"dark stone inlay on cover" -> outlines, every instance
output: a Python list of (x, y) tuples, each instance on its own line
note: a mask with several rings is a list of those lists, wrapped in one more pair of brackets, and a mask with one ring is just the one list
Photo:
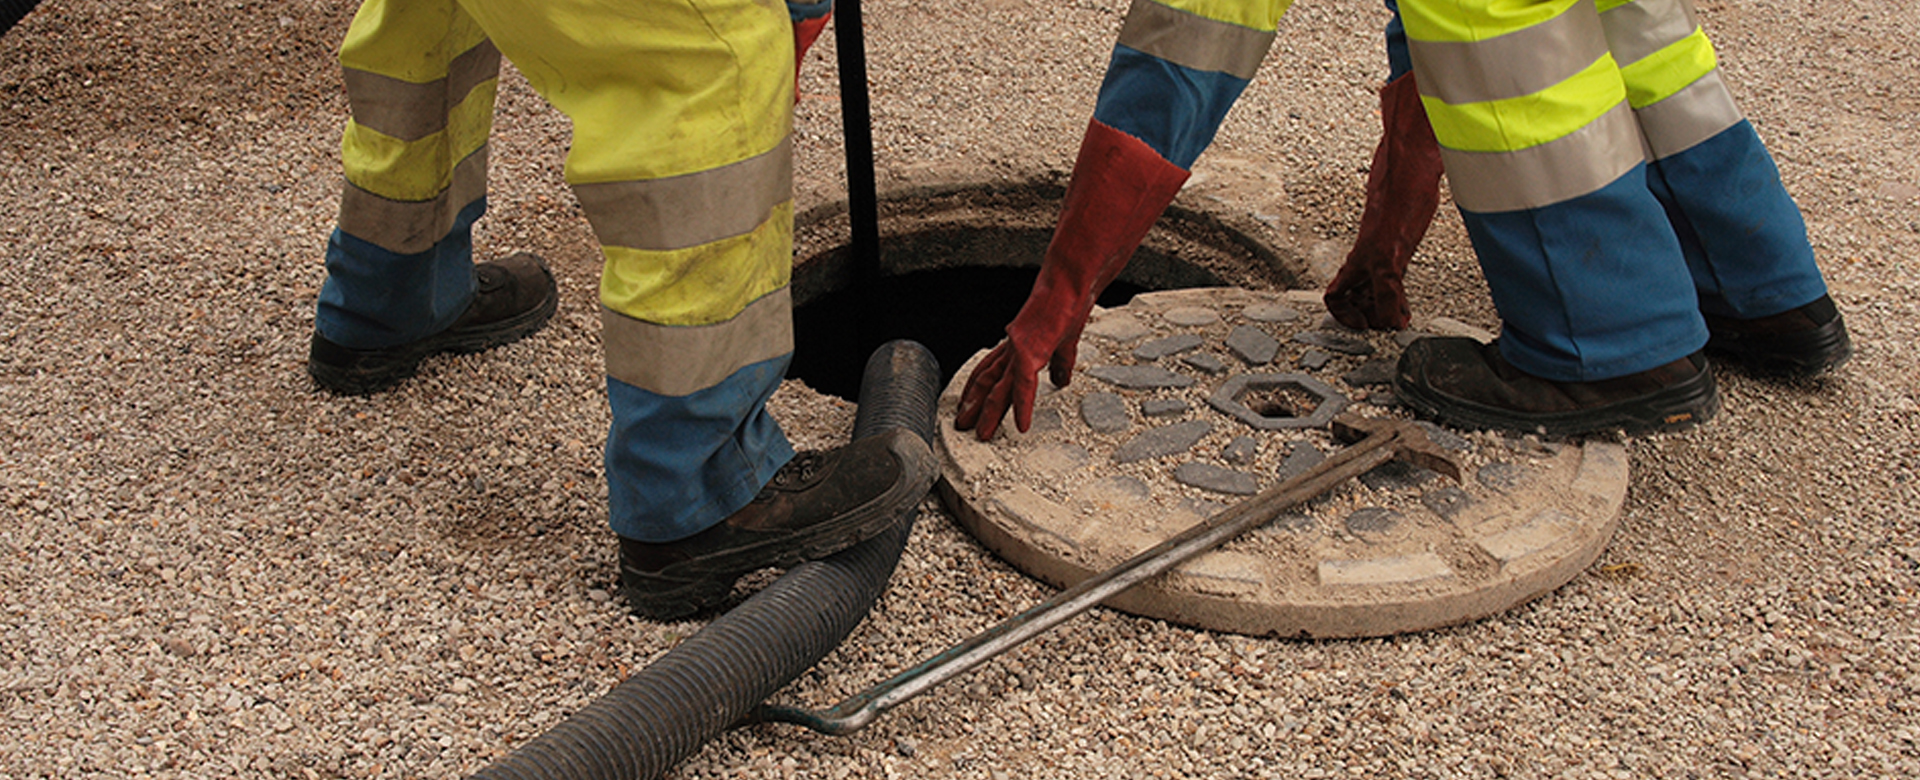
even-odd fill
[(1184, 388), (1192, 385), (1196, 382), (1194, 378), (1174, 373), (1156, 365), (1135, 365), (1133, 366), (1100, 366), (1086, 370), (1087, 374), (1110, 384), (1127, 389), (1147, 389)]
[(1279, 352), (1280, 342), (1260, 328), (1242, 325), (1235, 328), (1224, 341), (1224, 346), (1236, 356), (1249, 365), (1257, 366), (1270, 363)]
[(1398, 512), (1381, 507), (1365, 507), (1352, 512), (1345, 520), (1345, 526), (1348, 531), (1357, 535), (1376, 535), (1390, 533), (1398, 527), (1402, 518)]
[(1135, 436), (1115, 450), (1113, 458), (1116, 463), (1127, 463), (1170, 456), (1187, 452), (1212, 429), (1212, 423), (1204, 420), (1193, 420), (1147, 430)]
[(1031, 421), (1030, 433), (1040, 433), (1061, 430), (1064, 426), (1064, 421), (1060, 410), (1048, 408), (1034, 410)]
[(1325, 461), (1327, 456), (1310, 442), (1294, 442), (1288, 454), (1278, 468), (1276, 476), (1283, 481), (1303, 473)]
[[(1253, 374), (1233, 377), (1224, 382), (1207, 400), (1216, 409), (1259, 430), (1277, 430), (1315, 428), (1327, 425), (1351, 403), (1349, 399), (1326, 383), (1305, 374)], [(1301, 403), (1288, 402), (1285, 397), (1296, 394), (1304, 396)]]
[(1361, 356), (1372, 355), (1376, 349), (1363, 338), (1330, 331), (1304, 331), (1294, 334), (1293, 340), (1304, 345), (1319, 347), (1346, 354)]
[(1224, 373), (1228, 367), (1226, 363), (1211, 353), (1196, 353), (1182, 358), (1182, 363), (1210, 375), (1218, 375)]
[(1526, 476), (1524, 468), (1512, 463), (1503, 461), (1494, 461), (1483, 466), (1477, 471), (1476, 478), (1482, 485), (1503, 493), (1511, 492), (1523, 482)]
[(1187, 333), (1174, 335), (1152, 340), (1137, 347), (1132, 354), (1137, 360), (1152, 361), (1186, 352), (1197, 348), (1205, 342), (1198, 334)]
[(1143, 416), (1150, 418), (1158, 418), (1178, 415), (1187, 411), (1191, 408), (1189, 403), (1184, 399), (1176, 398), (1159, 398), (1142, 401), (1141, 408)]
[(1317, 348), (1306, 351), (1299, 359), (1299, 365), (1303, 368), (1310, 370), (1318, 370), (1323, 368), (1331, 362), (1335, 356), (1331, 353)]
[(1125, 430), (1132, 425), (1125, 401), (1119, 395), (1108, 392), (1095, 392), (1084, 396), (1081, 403), (1081, 416), (1086, 425), (1091, 429), (1100, 433), (1113, 433)]
[(1427, 508), (1443, 518), (1452, 521), (1461, 512), (1475, 503), (1470, 495), (1457, 486), (1448, 485), (1439, 489), (1430, 491), (1422, 495), (1420, 500)]
[(1317, 526), (1316, 518), (1303, 512), (1295, 510), (1282, 513), (1269, 523), (1266, 527), (1289, 533), (1301, 533), (1314, 530)]
[(1397, 359), (1370, 359), (1358, 367), (1342, 376), (1343, 381), (1354, 387), (1361, 387), (1390, 384), (1393, 380)]
[(1178, 465), (1173, 472), (1174, 479), (1180, 483), (1204, 490), (1233, 495), (1252, 495), (1258, 492), (1258, 483), (1253, 475), (1200, 462), (1186, 462)]
[(1379, 491), (1388, 491), (1419, 486), (1438, 477), (1437, 473), (1427, 469), (1410, 465), (1395, 459), (1361, 475), (1360, 481), (1370, 488)]
[(1222, 458), (1225, 462), (1235, 465), (1247, 465), (1256, 459), (1259, 445), (1257, 440), (1249, 436), (1235, 436), (1223, 450)]

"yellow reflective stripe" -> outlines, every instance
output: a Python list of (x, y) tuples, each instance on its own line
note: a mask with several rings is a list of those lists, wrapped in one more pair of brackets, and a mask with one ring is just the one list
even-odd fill
[(360, 188), (389, 199), (403, 201), (420, 201), (435, 198), (450, 185), (454, 163), (466, 158), (486, 144), (491, 125), (496, 81), (489, 80), (478, 86), (446, 114), (447, 129), (417, 139), (405, 140), (384, 134), (350, 119), (342, 137), (342, 161), (347, 179)]
[(449, 187), (432, 199), (420, 201), (398, 201), (379, 196), (348, 182), (344, 189), (338, 225), (343, 232), (399, 254), (412, 254), (425, 251), (448, 233), (458, 212), (486, 194), (488, 148), (483, 146), (454, 167)]
[[(349, 68), (343, 69), (343, 77), (354, 120), (384, 135), (403, 140), (417, 140), (447, 127), (446, 107), (451, 103), (462, 102), (478, 87), (497, 78), (501, 54), (488, 40), (454, 58), (447, 77), (424, 83), (409, 82), (379, 73)], [(497, 91), (497, 84), (488, 88)]]
[(1617, 61), (1625, 67), (1686, 38), (1699, 29), (1690, 3), (1685, 0), (1640, 0), (1639, 2), (1603, 4), (1600, 10), (1609, 45)]
[(785, 5), (764, 0), (664, 0), (660, 2), (541, 3), (462, 0), (462, 6), (489, 28), (505, 31), (494, 40), (536, 91), (574, 121), (573, 144), (566, 163), (566, 181), (577, 184), (657, 179), (704, 171), (762, 154), (784, 140), (791, 128), (794, 69), (792, 26)]
[(683, 326), (717, 324), (735, 316), (752, 301), (788, 285), (791, 273), (792, 203), (790, 199), (777, 205), (767, 220), (750, 232), (693, 248), (658, 251), (603, 245), (606, 263), (601, 280), (600, 302), (608, 308), (633, 318), (657, 324)]
[(341, 46), (338, 62), (346, 68), (370, 72), (413, 83), (424, 83), (447, 77), (449, 64), (459, 53), (469, 51), (487, 39), (485, 32), (455, 1), (419, 2), (415, 0), (365, 0), (358, 9)]
[(1550, 142), (1516, 151), (1489, 153), (1442, 149), (1442, 158), (1456, 204), (1470, 212), (1493, 213), (1545, 207), (1583, 196), (1606, 186), (1647, 158), (1631, 109), (1623, 101), (1591, 123), (1573, 133)]
[(1193, 14), (1208, 19), (1266, 32), (1275, 32), (1279, 20), (1294, 0), (1133, 0), (1133, 10), (1137, 11), (1143, 5), (1153, 4)]
[(1259, 30), (1240, 25), (1211, 19), (1149, 0), (1133, 3), (1120, 33), (1118, 43), (1169, 62), (1197, 70), (1226, 73), (1244, 79), (1252, 79), (1274, 38), (1273, 29)]
[(1718, 68), (1715, 53), (1703, 30), (1696, 28), (1693, 34), (1682, 40), (1621, 69), (1621, 75), (1626, 84), (1630, 102), (1637, 108), (1645, 107), (1663, 100)]
[(1400, 7), (1403, 21), (1410, 40), (1466, 42), (1483, 41), (1516, 32), (1551, 20), (1576, 5), (1590, 0), (1554, 0), (1547, 2), (1532, 0), (1485, 0), (1470, 4), (1447, 0), (1402, 0)]
[(1422, 100), (1442, 148), (1473, 152), (1504, 152), (1524, 149), (1564, 137), (1588, 125), (1626, 98), (1625, 88), (1610, 55), (1603, 55), (1590, 66), (1562, 82), (1540, 92), (1515, 98), (1456, 105), (1423, 95)]
[(680, 397), (715, 386), (742, 367), (793, 352), (791, 288), (783, 287), (750, 303), (734, 317), (712, 325), (684, 327), (664, 326), (635, 319), (609, 309), (602, 308), (603, 337), (607, 375), (626, 383), (660, 395)]
[(1599, 17), (1589, 11), (1593, 0), (1579, 0), (1573, 9), (1551, 20), (1495, 38), (1472, 42), (1408, 40), (1421, 93), (1455, 104), (1491, 101), (1535, 94), (1562, 82), (1607, 53), (1607, 41)]
[(792, 149), (790, 140), (784, 140), (771, 151), (737, 163), (697, 173), (654, 180), (574, 185), (573, 189), (602, 245), (654, 250), (667, 250), (687, 248), (750, 232), (765, 221), (776, 205), (791, 199)]
[(1743, 115), (1716, 69), (1689, 86), (1654, 104), (1638, 109), (1637, 116), (1654, 159), (1663, 159), (1687, 150), (1742, 121)]

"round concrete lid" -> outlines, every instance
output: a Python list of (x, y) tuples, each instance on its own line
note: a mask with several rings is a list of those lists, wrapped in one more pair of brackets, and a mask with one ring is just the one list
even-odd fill
[[(1017, 433), (1010, 419), (991, 443), (943, 425), (943, 498), (964, 526), (984, 544), (1027, 574), (1064, 589), (1321, 460), (1336, 447), (1325, 422), (1343, 409), (1370, 416), (1409, 414), (1391, 398), (1391, 360), (1414, 334), (1366, 334), (1342, 329), (1323, 316), (1316, 293), (1213, 288), (1142, 294), (1122, 308), (1095, 310), (1081, 340), (1074, 380), (1062, 389), (1042, 383), (1030, 432)], [(1322, 637), (1378, 636), (1445, 626), (1504, 611), (1564, 584), (1593, 561), (1613, 534), (1629, 482), (1625, 450), (1613, 442), (1570, 444), (1484, 433), (1464, 434), (1420, 423), (1462, 465), (1462, 485), (1423, 469), (1390, 463), (1264, 526), (1108, 600), (1109, 607), (1210, 630), (1259, 635)], [(941, 419), (949, 420), (977, 355), (956, 376), (941, 398)]]

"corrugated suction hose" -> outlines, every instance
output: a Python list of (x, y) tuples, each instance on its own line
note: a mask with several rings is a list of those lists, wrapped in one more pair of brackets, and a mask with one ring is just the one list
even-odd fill
[(40, 0), (0, 0), (0, 36), (4, 34), (36, 6)]
[[(884, 590), (910, 534), (919, 501), (902, 508), (893, 530), (824, 560), (799, 565), (568, 719), (473, 777), (565, 779), (658, 777), (818, 662), (858, 625)], [(938, 362), (924, 346), (910, 341), (893, 341), (875, 350), (865, 367), (853, 435), (857, 438), (895, 427), (915, 432), (935, 447), (933, 424), (940, 381)]]

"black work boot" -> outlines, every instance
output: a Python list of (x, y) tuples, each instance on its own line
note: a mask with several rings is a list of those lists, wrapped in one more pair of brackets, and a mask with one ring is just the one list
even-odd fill
[(1705, 315), (1710, 335), (1706, 350), (1727, 357), (1756, 374), (1773, 376), (1810, 377), (1822, 374), (1844, 363), (1852, 354), (1851, 342), (1842, 317), (1830, 296), (1824, 295), (1813, 302), (1778, 314), (1752, 319), (1738, 319)]
[(935, 457), (923, 439), (902, 429), (890, 429), (832, 450), (798, 453), (747, 505), (713, 527), (685, 539), (667, 543), (647, 543), (620, 538), (621, 585), (635, 614), (657, 621), (682, 619), (717, 605), (727, 598), (735, 581), (743, 575), (766, 567), (789, 567), (828, 556), (886, 531), (904, 508), (924, 498), (937, 474)]
[(410, 343), (376, 349), (354, 349), (331, 342), (315, 330), (310, 349), (309, 372), (323, 388), (339, 394), (362, 395), (383, 390), (415, 375), (421, 360), (436, 353), (471, 353), (510, 343), (539, 330), (557, 310), (557, 283), (542, 259), (530, 253), (518, 253), (494, 262), (475, 265), (475, 295), (468, 308), (449, 328)]
[(1400, 358), (1393, 383), (1397, 396), (1416, 412), (1459, 427), (1564, 436), (1619, 430), (1632, 434), (1686, 429), (1710, 419), (1719, 408), (1716, 386), (1704, 355), (1698, 352), (1654, 369), (1612, 379), (1588, 382), (1557, 382), (1530, 375), (1504, 361), (1496, 342), (1484, 344), (1468, 338), (1428, 338), (1413, 342)]

